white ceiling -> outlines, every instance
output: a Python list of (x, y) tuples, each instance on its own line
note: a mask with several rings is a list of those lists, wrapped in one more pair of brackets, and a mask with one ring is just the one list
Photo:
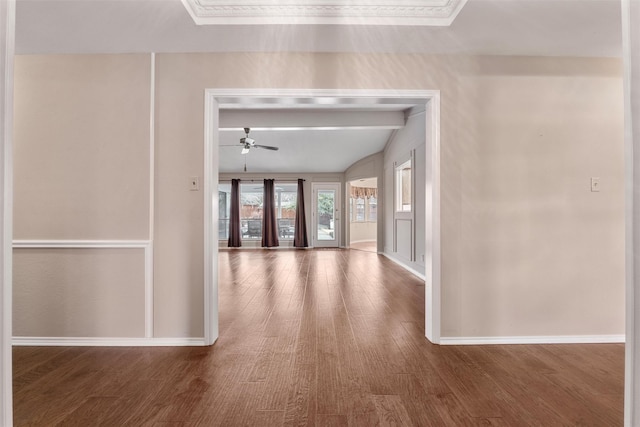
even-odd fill
[(241, 131), (226, 131), (220, 133), (220, 157), (219, 166), (222, 173), (243, 172), (245, 158), (247, 166), (247, 172), (258, 173), (315, 173), (332, 172), (341, 173), (354, 163), (364, 157), (382, 151), (393, 131), (376, 129), (336, 129), (334, 130), (261, 130), (251, 131), (250, 136), (256, 140), (256, 144), (275, 146), (280, 150), (274, 151), (253, 148), (246, 156), (241, 154), (242, 145), (238, 141), (245, 134)]
[[(513, 55), (621, 57), (620, 0), (469, 0), (451, 25), (445, 27), (373, 25), (196, 25), (180, 0), (17, 0), (16, 49), (18, 54), (163, 52), (243, 52), (266, 51), (446, 53)], [(280, 151), (252, 150), (246, 157), (248, 172), (342, 172), (357, 160), (383, 149), (393, 130), (389, 128), (375, 129), (369, 126), (347, 129), (348, 123), (334, 129), (254, 130), (251, 135), (259, 144), (280, 146)], [(238, 172), (243, 171), (245, 156), (240, 155), (241, 126), (256, 126), (250, 123), (235, 123), (236, 130), (221, 131), (221, 143), (239, 146), (220, 148), (220, 172)], [(337, 105), (325, 110), (338, 117), (347, 109), (358, 108), (353, 105)], [(276, 126), (284, 116), (262, 122), (262, 129)]]

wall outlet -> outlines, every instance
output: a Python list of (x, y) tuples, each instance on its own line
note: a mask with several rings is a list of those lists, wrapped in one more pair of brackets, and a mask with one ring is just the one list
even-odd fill
[(190, 191), (199, 191), (200, 187), (199, 181), (199, 177), (190, 177), (190, 181), (189, 186)]

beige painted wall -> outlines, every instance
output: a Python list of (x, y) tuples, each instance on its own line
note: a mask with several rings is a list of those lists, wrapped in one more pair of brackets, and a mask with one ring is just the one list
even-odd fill
[[(21, 240), (149, 240), (150, 166), (150, 92), (151, 72), (149, 55), (62, 55), (58, 56), (17, 56), (15, 65), (14, 238)], [(145, 262), (142, 249), (18, 249), (14, 265), (14, 334), (24, 336), (59, 337), (144, 337), (144, 274)]]
[[(203, 193), (188, 191), (189, 176), (203, 176), (204, 88), (440, 89), (441, 93), (442, 270), (443, 336), (560, 335), (623, 334), (624, 328), (622, 157), (622, 90), (621, 69), (619, 60), (486, 57), (458, 57), (370, 54), (164, 54), (156, 56), (156, 122), (154, 282), (155, 335), (159, 337), (201, 337), (203, 333)], [(81, 56), (23, 58), (25, 74), (62, 63), (80, 79), (88, 73)], [(88, 216), (91, 226), (79, 224), (79, 234), (87, 234), (87, 230), (128, 230), (134, 235), (147, 224), (138, 217), (136, 209), (131, 223), (119, 228), (100, 216)], [(90, 69), (106, 81), (119, 80), (124, 76), (117, 69), (95, 67)], [(77, 199), (90, 210), (103, 203), (86, 193)], [(94, 104), (95, 97), (75, 100), (68, 108), (82, 110)], [(117, 129), (120, 123), (93, 120), (90, 129)], [(589, 192), (589, 178), (599, 176), (603, 187), (600, 193)], [(27, 204), (16, 202), (16, 215), (33, 215)], [(64, 167), (76, 154), (50, 157)], [(147, 123), (148, 111), (129, 113), (138, 121)], [(111, 166), (105, 169), (114, 180), (119, 180), (120, 170)], [(53, 217), (46, 222), (59, 225), (66, 220)], [(148, 173), (142, 158), (135, 162)], [(38, 182), (21, 189), (28, 193)]]
[(142, 249), (15, 249), (14, 254), (14, 307), (14, 336), (63, 337), (143, 337), (145, 331), (144, 320), (144, 253)]
[(14, 234), (16, 239), (148, 239), (150, 61), (147, 55), (72, 55), (68, 56), (17, 56), (15, 67), (15, 161)]
[[(460, 281), (446, 284), (460, 287), (455, 291), (458, 311), (449, 310), (444, 335), (480, 336), (591, 335), (624, 334), (624, 199), (623, 132), (622, 89), (618, 62), (575, 60), (481, 58), (459, 76), (459, 89), (465, 96), (458, 108), (465, 115), (459, 150), (461, 212), (458, 219), (463, 238), (459, 249)], [(591, 192), (591, 177), (600, 177), (601, 192)]]

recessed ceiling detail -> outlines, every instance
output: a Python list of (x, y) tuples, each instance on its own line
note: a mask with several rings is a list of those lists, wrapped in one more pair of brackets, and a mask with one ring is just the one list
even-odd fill
[(254, 25), (277, 24), (319, 24), (342, 25), (409, 25), (432, 26), (449, 26), (463, 7), (467, 0), (331, 0), (292, 0), (288, 1), (268, 0), (181, 0), (196, 24), (201, 25)]

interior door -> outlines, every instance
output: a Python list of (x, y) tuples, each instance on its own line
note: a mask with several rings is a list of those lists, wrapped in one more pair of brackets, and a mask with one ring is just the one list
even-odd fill
[(340, 237), (340, 183), (312, 183), (313, 201), (313, 247), (339, 247)]

